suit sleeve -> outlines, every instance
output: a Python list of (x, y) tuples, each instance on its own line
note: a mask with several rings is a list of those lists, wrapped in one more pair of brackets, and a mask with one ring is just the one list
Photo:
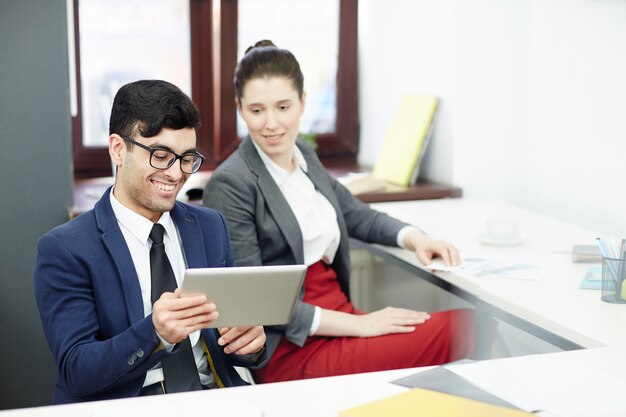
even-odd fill
[[(258, 212), (265, 216), (271, 217), (271, 213), (263, 208), (258, 208), (257, 189), (255, 183), (244, 175), (237, 175), (232, 171), (218, 170), (212, 176), (205, 189), (204, 196), (204, 204), (221, 212), (226, 217), (232, 246), (235, 257), (235, 264), (239, 266), (256, 266), (263, 265), (260, 242), (256, 226)], [(307, 338), (313, 319), (315, 307), (302, 301), (303, 292), (301, 291), (290, 322), (285, 326), (269, 326), (272, 328), (284, 333), (286, 338), (297, 345), (302, 346)], [(282, 236), (272, 236), (273, 239), (282, 239)]]
[[(60, 388), (68, 391), (77, 396), (86, 396), (100, 392), (114, 389), (134, 379), (143, 378), (148, 370), (164, 357), (165, 353), (150, 354), (158, 342), (150, 316), (126, 328), (111, 338), (102, 335), (98, 320), (106, 320), (106, 317), (99, 317), (96, 305), (96, 293), (99, 288), (94, 288), (88, 266), (71, 252), (63, 240), (49, 232), (38, 241), (38, 254), (34, 273), (36, 298), (44, 331), (58, 369), (58, 379)], [(99, 293), (110, 303), (122, 303)]]

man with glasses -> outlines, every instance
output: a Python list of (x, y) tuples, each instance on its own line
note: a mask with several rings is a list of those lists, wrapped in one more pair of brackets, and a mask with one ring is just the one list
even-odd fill
[(189, 176), (200, 168), (203, 158), (196, 148), (196, 130), (200, 124), (198, 111), (190, 99), (175, 86), (164, 81), (139, 81), (123, 86), (115, 96), (110, 118), (109, 154), (116, 168), (115, 185), (107, 191), (93, 209), (45, 234), (39, 241), (35, 275), (35, 291), (44, 331), (58, 368), (58, 374), (53, 397), (54, 404), (158, 394), (245, 384), (233, 367), (259, 365), (265, 358), (265, 335), (262, 327), (207, 328), (219, 313), (203, 296), (181, 296), (179, 287), (186, 268), (233, 266), (233, 258), (224, 218), (217, 211), (176, 202), (176, 197)]

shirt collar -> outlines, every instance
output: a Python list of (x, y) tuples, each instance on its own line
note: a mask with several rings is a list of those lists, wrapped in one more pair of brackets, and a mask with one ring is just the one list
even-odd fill
[[(252, 142), (266, 168), (276, 183), (280, 186), (288, 176), (289, 172), (278, 165), (252, 140)], [(307, 172), (307, 163), (299, 148), (294, 143), (293, 148), (293, 157), (295, 160), (297, 165), (302, 171)]]
[[(150, 220), (130, 209), (125, 206), (115, 198), (112, 187), (110, 194), (110, 200), (113, 211), (118, 222), (123, 226), (142, 243), (147, 244), (153, 224)], [(170, 215), (170, 212), (163, 212), (158, 222), (160, 224), (165, 228), (165, 234), (171, 237), (175, 235), (175, 227)]]

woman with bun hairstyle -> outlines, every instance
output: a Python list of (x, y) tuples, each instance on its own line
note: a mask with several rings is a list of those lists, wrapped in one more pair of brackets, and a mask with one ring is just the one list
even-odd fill
[(270, 360), (254, 374), (260, 383), (440, 364), (471, 356), (474, 351), (475, 327), (473, 310), (463, 309), (429, 313), (407, 309), (389, 307), (369, 313), (360, 312), (350, 303), (349, 288), (350, 267), (349, 238), (411, 250), (424, 265), (439, 256), (447, 265), (459, 264), (458, 250), (449, 243), (432, 239), (417, 228), (369, 208), (329, 175), (310, 146), (298, 138), (299, 122), (305, 107), (304, 79), (297, 60), (289, 51), (276, 47), (269, 41), (261, 41), (249, 49), (237, 66), (234, 79), (237, 109), (247, 126), (249, 134), (234, 153), (214, 171), (204, 193), (204, 204), (222, 212), (227, 219), (236, 266), (306, 264), (308, 268), (304, 284), (290, 323), (285, 326), (266, 326), (267, 344)]

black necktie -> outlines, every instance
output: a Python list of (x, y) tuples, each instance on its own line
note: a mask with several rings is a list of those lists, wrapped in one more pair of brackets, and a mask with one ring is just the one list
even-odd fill
[[(189, 338), (188, 337), (179, 343), (179, 348), (177, 352), (161, 361), (164, 377), (165, 389), (167, 393), (189, 391), (202, 389)], [(165, 292), (174, 292), (177, 287), (176, 279), (170, 263), (167, 257), (163, 241), (164, 227), (155, 223), (149, 235), (152, 241), (152, 246), (150, 252), (151, 282), (151, 298), (152, 304)]]

